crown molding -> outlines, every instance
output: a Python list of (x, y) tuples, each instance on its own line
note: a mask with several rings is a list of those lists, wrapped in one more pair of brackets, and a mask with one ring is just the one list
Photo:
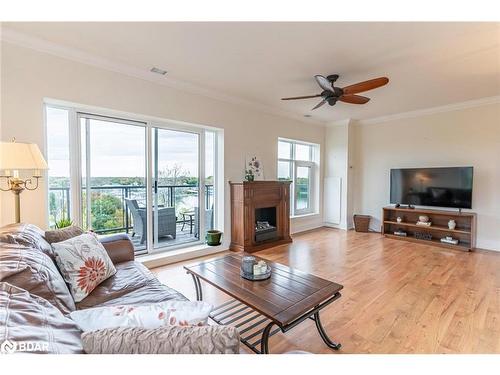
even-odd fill
[(447, 105), (412, 111), (395, 114), (368, 119), (358, 120), (356, 122), (363, 125), (368, 125), (389, 122), (397, 120), (414, 118), (439, 113), (447, 112), (493, 104), (500, 103), (500, 96), (493, 96), (479, 99), (461, 102)]
[(288, 118), (303, 123), (324, 126), (324, 122), (318, 120), (305, 118), (300, 115), (270, 106), (248, 100), (227, 95), (217, 91), (204, 88), (184, 81), (173, 79), (167, 76), (159, 76), (152, 72), (90, 54), (77, 49), (68, 47), (7, 28), (2, 25), (0, 33), (0, 39), (5, 42), (49, 54), (69, 60), (103, 69), (143, 80), (151, 82), (188, 93), (202, 96), (223, 102), (243, 106), (267, 114)]
[(350, 118), (346, 118), (344, 119), (327, 122), (325, 125), (326, 128), (332, 128), (342, 126), (348, 126), (352, 121), (352, 119)]

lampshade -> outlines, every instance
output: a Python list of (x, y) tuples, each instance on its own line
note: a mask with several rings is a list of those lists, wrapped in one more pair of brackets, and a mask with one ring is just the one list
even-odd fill
[(38, 146), (35, 144), (12, 142), (0, 142), (0, 170), (17, 170), (28, 169), (41, 170), (48, 169), (48, 166)]

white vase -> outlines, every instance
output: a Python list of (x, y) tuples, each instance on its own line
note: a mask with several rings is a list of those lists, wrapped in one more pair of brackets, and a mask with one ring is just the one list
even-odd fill
[(397, 222), (400, 223), (402, 222), (402, 218), (401, 217), (397, 217)]
[(448, 223), (448, 226), (450, 230), (454, 230), (456, 226), (456, 224), (455, 220), (451, 219), (450, 219)]

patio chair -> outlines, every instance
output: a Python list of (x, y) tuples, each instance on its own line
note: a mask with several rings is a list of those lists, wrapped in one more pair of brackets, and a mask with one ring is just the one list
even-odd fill
[[(128, 208), (132, 214), (133, 226), (133, 232), (132, 236), (136, 235), (140, 236), (140, 245), (144, 244), (147, 239), (147, 216), (146, 209), (140, 207), (135, 199), (130, 199), (126, 198), (125, 201)], [(174, 240), (176, 237), (176, 224), (175, 207), (164, 207), (162, 208), (158, 208), (158, 237), (171, 236)]]
[[(203, 233), (207, 230), (213, 229), (214, 223), (214, 215), (213, 204), (210, 209), (203, 210), (205, 211), (205, 230), (201, 232)], [(194, 222), (195, 226), (195, 237), (199, 237), (199, 214), (198, 216), (199, 208), (195, 206), (195, 218)]]

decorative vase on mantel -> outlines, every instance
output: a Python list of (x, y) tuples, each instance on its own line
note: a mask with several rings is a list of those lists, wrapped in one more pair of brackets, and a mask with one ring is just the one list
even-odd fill
[(252, 170), (250, 169), (246, 170), (245, 171), (245, 180), (248, 181), (254, 181), (255, 176), (254, 175)]
[(448, 227), (450, 230), (454, 230), (456, 228), (456, 224), (455, 220), (451, 219), (450, 219), (448, 223)]

